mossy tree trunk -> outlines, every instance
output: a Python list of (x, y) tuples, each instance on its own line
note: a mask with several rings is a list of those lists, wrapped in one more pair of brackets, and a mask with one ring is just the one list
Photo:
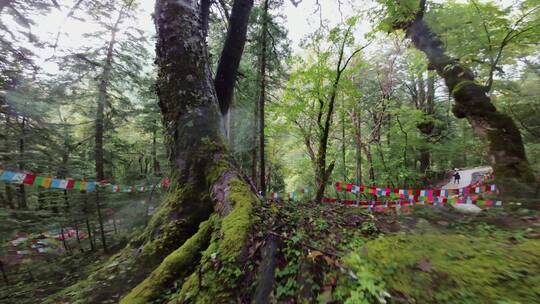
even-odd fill
[[(201, 16), (196, 1), (157, 0), (154, 18), (157, 30), (156, 61), (158, 68), (157, 92), (166, 132), (166, 142), (172, 169), (172, 185), (164, 201), (143, 232), (101, 269), (92, 274), (86, 281), (71, 287), (62, 293), (75, 292), (81, 301), (94, 303), (119, 298), (123, 303), (200, 302), (218, 303), (235, 302), (238, 298), (249, 299), (254, 291), (247, 284), (252, 281), (242, 270), (255, 268), (251, 263), (254, 226), (259, 222), (253, 212), (260, 202), (253, 189), (236, 167), (226, 148), (220, 131), (221, 117), (218, 102), (210, 72)], [(109, 288), (96, 288), (105, 284)]]
[(455, 101), (452, 111), (457, 118), (467, 118), (475, 134), (486, 144), (488, 159), (493, 168), (503, 194), (525, 196), (534, 195), (536, 187), (535, 176), (527, 160), (521, 134), (511, 117), (503, 113), (497, 111), (486, 91), (485, 87), (475, 81), (474, 73), (456, 59), (448, 55), (441, 40), (428, 26), (423, 19), (423, 14), (425, 6), (425, 0), (421, 0), (420, 11), (415, 19), (409, 22), (394, 24), (395, 28), (403, 29), (415, 47), (426, 55), (431, 69), (435, 70), (444, 80)]

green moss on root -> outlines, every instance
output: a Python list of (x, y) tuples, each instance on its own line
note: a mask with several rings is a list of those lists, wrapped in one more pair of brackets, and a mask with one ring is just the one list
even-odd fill
[(210, 217), (212, 218), (200, 224), (198, 232), (185, 242), (182, 246), (166, 257), (163, 261), (147, 278), (131, 291), (128, 295), (124, 297), (120, 303), (128, 304), (148, 303), (164, 295), (167, 288), (171, 286), (172, 282), (180, 278), (184, 277), (191, 272), (203, 249), (206, 248), (210, 240), (212, 223), (215, 217)]
[(252, 227), (258, 219), (253, 215), (253, 209), (258, 200), (246, 184), (235, 177), (229, 182), (230, 190), (228, 201), (232, 204), (233, 208), (231, 212), (216, 223), (211, 242), (203, 254), (199, 268), (185, 281), (180, 292), (174, 298), (170, 303), (181, 303), (185, 302), (196, 303), (226, 303), (235, 298), (234, 293), (242, 292), (238, 288), (240, 280), (244, 273), (243, 269), (246, 261), (246, 251)]

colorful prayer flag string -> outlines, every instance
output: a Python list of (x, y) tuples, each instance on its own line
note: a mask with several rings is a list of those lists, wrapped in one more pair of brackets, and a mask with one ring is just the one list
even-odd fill
[[(33, 185), (44, 188), (53, 189), (72, 189), (90, 192), (94, 191), (98, 187), (105, 187), (110, 185), (113, 193), (124, 192), (132, 193), (137, 192), (145, 192), (155, 186), (149, 187), (142, 185), (137, 187), (133, 186), (123, 186), (111, 184), (105, 181), (102, 181), (98, 183), (94, 181), (87, 181), (83, 180), (81, 181), (70, 179), (54, 178), (51, 176), (43, 176), (33, 173), (17, 172), (6, 170), (0, 168), (0, 181), (2, 182), (23, 185)], [(171, 185), (171, 181), (167, 178), (163, 178), (156, 186), (160, 188), (167, 188)], [(124, 190), (120, 191), (122, 187)]]

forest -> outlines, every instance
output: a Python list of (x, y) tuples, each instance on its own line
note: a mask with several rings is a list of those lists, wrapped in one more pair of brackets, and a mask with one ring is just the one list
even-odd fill
[(0, 299), (0, 303), (348, 303), (540, 303), (540, 0), (0, 0)]

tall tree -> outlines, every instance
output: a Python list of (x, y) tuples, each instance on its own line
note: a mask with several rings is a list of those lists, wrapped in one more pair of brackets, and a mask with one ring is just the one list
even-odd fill
[[(157, 30), (156, 61), (158, 68), (157, 91), (165, 128), (167, 152), (172, 170), (171, 175), (173, 181), (169, 194), (149, 223), (144, 232), (119, 254), (111, 259), (126, 271), (119, 275), (128, 282), (120, 286), (111, 283), (111, 290), (97, 292), (92, 286), (110, 280), (106, 270), (97, 272), (88, 281), (72, 287), (80, 291), (78, 296), (93, 303), (105, 300), (110, 292), (123, 294), (135, 285), (139, 284), (122, 299), (122, 303), (147, 303), (159, 300), (166, 296), (164, 290), (173, 289), (176, 282), (180, 282), (180, 289), (175, 290), (178, 294), (178, 298), (195, 302), (211, 299), (217, 302), (226, 302), (240, 294), (250, 293), (248, 289), (232, 288), (243, 281), (243, 277), (232, 271), (221, 271), (221, 269), (242, 269), (248, 260), (246, 253), (253, 239), (252, 228), (257, 222), (253, 209), (261, 202), (241, 171), (236, 168), (222, 137), (220, 108), (211, 76), (203, 28), (196, 1), (157, 0), (155, 8), (155, 22)], [(196, 292), (199, 280), (204, 281), (205, 288)], [(205, 272), (205, 278), (198, 278), (201, 272)], [(218, 269), (214, 267), (216, 262), (221, 265)], [(230, 284), (221, 284), (224, 280)], [(133, 250), (138, 251), (134, 257)]]
[(134, 0), (130, 0), (122, 6), (115, 21), (110, 30), (110, 39), (107, 47), (105, 60), (102, 65), (102, 71), (98, 83), (97, 104), (95, 126), (95, 161), (96, 179), (99, 181), (105, 179), (104, 162), (103, 138), (104, 136), (104, 124), (105, 108), (108, 103), (108, 91), (110, 83), (111, 72), (113, 68), (113, 63), (114, 49), (117, 42), (117, 34), (120, 25), (126, 15), (126, 11), (129, 10)]
[(266, 172), (265, 168), (266, 164), (265, 157), (265, 113), (266, 91), (266, 83), (267, 55), (268, 49), (267, 45), (268, 25), (268, 11), (269, 7), (268, 4), (269, 0), (264, 0), (263, 2), (261, 44), (260, 57), (259, 78), (260, 82), (258, 104), (258, 108), (259, 120), (258, 124), (259, 152), (259, 188), (263, 197), (266, 195)]

